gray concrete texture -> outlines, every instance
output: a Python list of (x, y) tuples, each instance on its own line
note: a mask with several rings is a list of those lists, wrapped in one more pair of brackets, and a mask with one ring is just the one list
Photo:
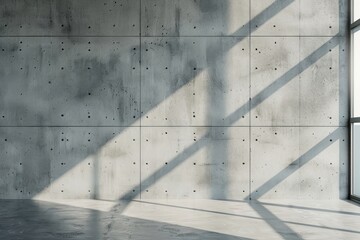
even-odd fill
[(345, 198), (348, 193), (348, 118), (349, 114), (348, 69), (348, 39), (347, 35), (348, 1), (344, 0), (120, 0), (113, 1), (59, 0), (0, 0), (0, 198), (92, 198), (96, 199), (175, 198), (243, 199), (280, 198), (325, 199)]

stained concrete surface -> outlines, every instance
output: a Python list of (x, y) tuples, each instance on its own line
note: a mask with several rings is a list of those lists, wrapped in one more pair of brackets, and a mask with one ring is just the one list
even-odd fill
[(0, 39), (0, 45), (2, 49), (0, 60), (2, 66), (9, 66), (1, 68), (2, 84), (0, 91), (2, 99), (0, 106), (3, 117), (1, 121), (1, 126), (112, 126), (128, 126), (140, 117), (140, 62), (139, 39), (130, 37), (123, 38), (65, 37), (50, 38), (40, 37), (8, 37)]
[(358, 205), (344, 201), (303, 201), (297, 200), (287, 201), (281, 200), (263, 201), (259, 202), (206, 200), (148, 200), (139, 201), (120, 202), (89, 200), (60, 200), (51, 202), (27, 200), (0, 200), (0, 234), (3, 239), (18, 239), (35, 240), (44, 239), (50, 240), (61, 239), (132, 239), (136, 240), (151, 239), (209, 239), (213, 240), (278, 239), (359, 239), (360, 233), (357, 220), (360, 215), (360, 209)]
[(140, 4), (140, 0), (103, 1), (85, 0), (79, 0), (75, 1), (69, 0), (56, 0), (52, 1), (44, 0), (37, 0), (33, 1), (27, 0), (16, 1), (0, 0), (0, 9), (1, 13), (0, 18), (1, 23), (0, 32), (1, 36), (84, 36), (104, 36), (108, 35), (117, 36), (139, 36), (140, 29), (139, 18), (140, 14), (139, 10)]
[[(339, 37), (308, 37), (300, 39), (300, 59), (303, 59), (316, 49), (320, 47), (327, 51), (325, 55), (299, 74), (300, 80), (299, 92), (300, 94), (300, 125), (310, 125), (321, 126), (325, 124), (329, 126), (347, 126), (348, 122), (348, 101), (342, 96), (348, 96), (349, 92), (347, 85), (338, 79), (344, 79), (348, 74), (348, 69), (349, 63), (347, 59), (346, 46), (346, 39)], [(315, 90), (320, 88), (321, 91)]]
[(140, 191), (138, 184), (140, 177), (140, 127), (130, 127), (126, 128), (116, 127), (47, 127), (34, 127), (12, 128), (0, 128), (1, 135), (6, 139), (0, 143), (0, 148), (5, 150), (0, 153), (2, 159), (0, 173), (4, 178), (1, 182), (0, 198), (29, 198), (45, 196), (56, 198), (90, 198), (117, 199), (128, 191), (131, 185), (131, 192), (128, 197), (135, 197)]
[(329, 0), (319, 0), (315, 1), (309, 0), (300, 0), (299, 4), (300, 14), (300, 35), (309, 36), (331, 36), (335, 35), (346, 36), (348, 30), (347, 26), (349, 21), (348, 10), (349, 1)]
[[(212, 0), (199, 0), (195, 1), (189, 0), (148, 0), (143, 2), (141, 12), (143, 19), (141, 26), (142, 35), (145, 36), (247, 36), (249, 33), (249, 12), (250, 0), (228, 0), (224, 1)], [(240, 27), (244, 30), (237, 32)]]
[(299, 62), (299, 38), (273, 37), (252, 38), (251, 61), (251, 97), (253, 100), (255, 96), (263, 95), (264, 100), (260, 104), (256, 101), (252, 101), (251, 124), (255, 126), (299, 126), (299, 77), (297, 73), (288, 83), (283, 85), (279, 90), (271, 94), (267, 94), (266, 89), (269, 85), (285, 74), (291, 69), (297, 66)]

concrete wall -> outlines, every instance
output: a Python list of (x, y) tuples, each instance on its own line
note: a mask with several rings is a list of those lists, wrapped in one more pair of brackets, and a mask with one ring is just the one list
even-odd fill
[(109, 199), (132, 198), (187, 198), (242, 199), (277, 198), (334, 199), (347, 197), (348, 175), (348, 87), (347, 58), (348, 54), (346, 33), (348, 5), (346, 0), (118, 0), (114, 1), (64, 0), (0, 0), (0, 198), (86, 198)]

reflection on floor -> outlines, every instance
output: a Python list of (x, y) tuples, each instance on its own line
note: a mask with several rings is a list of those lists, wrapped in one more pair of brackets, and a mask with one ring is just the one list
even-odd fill
[(233, 240), (246, 239), (360, 239), (360, 206), (348, 201), (264, 201), (260, 202), (205, 200), (137, 200), (129, 202), (120, 202), (89, 200), (60, 200), (52, 201), (12, 200), (0, 200), (0, 239), (34, 239), (38, 240), (67, 239), (136, 239), (170, 240), (175, 239)]

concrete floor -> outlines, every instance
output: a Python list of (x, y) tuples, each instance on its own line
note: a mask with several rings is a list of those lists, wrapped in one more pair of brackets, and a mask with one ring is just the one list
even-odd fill
[(60, 200), (52, 201), (12, 200), (0, 200), (0, 233), (1, 239), (34, 239), (38, 240), (45, 239), (49, 240), (56, 239), (154, 239), (158, 240), (183, 239), (298, 239), (360, 239), (360, 209), (358, 205), (348, 201), (266, 201), (258, 202), (203, 200), (155, 200), (123, 202), (88, 200)]

